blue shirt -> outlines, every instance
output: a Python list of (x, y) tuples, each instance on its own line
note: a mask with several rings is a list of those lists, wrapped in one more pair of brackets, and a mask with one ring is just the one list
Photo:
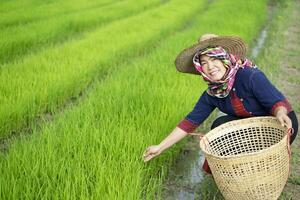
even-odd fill
[(189, 133), (193, 129), (194, 129), (204, 121), (212, 112), (217, 107), (221, 111), (229, 115), (240, 117), (261, 116), (272, 115), (275, 109), (279, 106), (283, 106), (287, 108), (288, 112), (290, 112), (291, 108), (288, 102), (284, 96), (266, 77), (263, 72), (256, 68), (245, 67), (238, 69), (233, 87), (228, 96), (224, 98), (218, 98), (210, 95), (205, 91), (201, 96), (193, 109), (178, 126)]

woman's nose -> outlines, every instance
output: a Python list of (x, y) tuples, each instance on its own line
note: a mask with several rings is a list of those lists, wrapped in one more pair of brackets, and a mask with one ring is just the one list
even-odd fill
[(207, 64), (207, 69), (211, 69), (213, 67), (213, 63), (210, 61), (208, 61)]

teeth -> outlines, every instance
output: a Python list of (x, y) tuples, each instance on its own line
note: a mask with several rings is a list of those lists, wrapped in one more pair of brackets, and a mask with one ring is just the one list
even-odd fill
[(218, 71), (215, 71), (210, 73), (212, 76), (218, 73)]

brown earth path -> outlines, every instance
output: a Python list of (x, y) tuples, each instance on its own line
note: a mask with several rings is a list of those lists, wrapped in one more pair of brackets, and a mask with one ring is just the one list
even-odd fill
[[(281, 60), (279, 64), (280, 67), (278, 75), (275, 79), (277, 84), (280, 89), (288, 98), (294, 109), (297, 114), (298, 120), (300, 119), (300, 53), (300, 1), (296, 0), (298, 1), (294, 1), (294, 5), (292, 10), (289, 16), (288, 24), (287, 28), (283, 32), (283, 44), (281, 50)], [(299, 130), (298, 135), (296, 139), (292, 145), (292, 165), (291, 174), (289, 178), (285, 188), (282, 197), (279, 199), (300, 199), (300, 141)]]

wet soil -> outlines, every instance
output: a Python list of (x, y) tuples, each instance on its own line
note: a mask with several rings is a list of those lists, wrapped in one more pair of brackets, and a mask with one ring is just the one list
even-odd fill
[(204, 160), (204, 156), (200, 151), (199, 144), (197, 138), (193, 138), (188, 142), (186, 143), (179, 157), (175, 163), (169, 174), (168, 179), (165, 183), (164, 186), (163, 199), (167, 200), (180, 199), (194, 199), (200, 195), (196, 193), (199, 186), (205, 175), (201, 169), (202, 164)]

